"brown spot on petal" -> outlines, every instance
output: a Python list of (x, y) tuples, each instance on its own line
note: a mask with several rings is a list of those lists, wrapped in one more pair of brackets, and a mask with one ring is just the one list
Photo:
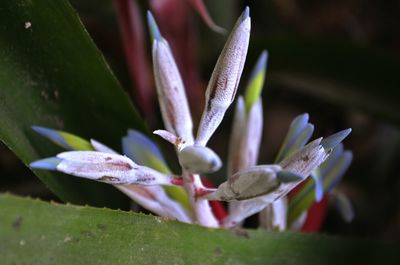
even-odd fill
[(134, 168), (128, 163), (122, 162), (114, 162), (112, 163), (107, 163), (108, 166), (113, 165), (111, 166), (115, 167), (115, 170), (130, 170)]
[(112, 160), (112, 158), (110, 157), (106, 157), (105, 160), (108, 161)]
[(98, 179), (101, 181), (115, 182), (120, 181), (120, 179), (115, 177), (109, 176), (102, 176), (102, 177)]

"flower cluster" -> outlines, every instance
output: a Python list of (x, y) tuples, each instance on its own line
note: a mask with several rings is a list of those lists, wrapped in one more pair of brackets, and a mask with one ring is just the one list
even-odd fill
[[(233, 227), (238, 225), (246, 218), (260, 211), (261, 223), (265, 228), (282, 230), (301, 226), (306, 217), (307, 210), (314, 201), (320, 201), (326, 193), (331, 192), (350, 164), (352, 157), (351, 152), (343, 150), (341, 141), (350, 133), (350, 129), (344, 130), (325, 138), (319, 138), (308, 143), (315, 127), (309, 122), (308, 114), (303, 114), (295, 118), (291, 124), (287, 135), (274, 163), (269, 165), (257, 165), (258, 155), (262, 134), (263, 112), (261, 92), (264, 83), (267, 58), (267, 51), (262, 53), (253, 71), (244, 96), (239, 96), (235, 110), (227, 166), (227, 180), (215, 188), (205, 188), (201, 176), (218, 171), (222, 165), (221, 158), (206, 145), (222, 121), (225, 113), (234, 100), (243, 69), (249, 44), (251, 21), (247, 7), (236, 23), (219, 57), (206, 90), (204, 110), (198, 128), (196, 136), (193, 135), (193, 125), (183, 83), (168, 43), (162, 36), (152, 15), (148, 13), (149, 24), (153, 45), (152, 55), (156, 88), (165, 129), (153, 132), (173, 144), (182, 170), (181, 174), (173, 174), (167, 165), (159, 149), (148, 137), (138, 131), (130, 130), (122, 140), (123, 156), (94, 139), (89, 142), (77, 136), (64, 132), (36, 126), (33, 129), (69, 151), (31, 163), (31, 168), (53, 170), (113, 185), (143, 207), (159, 215), (189, 223), (196, 223), (210, 227)], [(217, 215), (210, 206), (210, 201), (229, 201), (229, 213), (225, 216)], [(336, 193), (344, 214), (347, 219), (352, 219), (351, 206), (342, 194)], [(300, 187), (294, 195), (287, 196), (295, 187)]]

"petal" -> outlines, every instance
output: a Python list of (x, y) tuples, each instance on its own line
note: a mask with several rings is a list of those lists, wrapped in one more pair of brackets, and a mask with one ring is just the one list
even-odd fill
[[(138, 131), (134, 130), (128, 130), (128, 135), (122, 139), (122, 145), (123, 153), (137, 163), (145, 166), (150, 167), (162, 173), (171, 174), (171, 171), (165, 161), (158, 146), (148, 137), (142, 133)], [(190, 210), (190, 204), (188, 196), (184, 189), (180, 187), (166, 186), (164, 188), (170, 197), (184, 205), (185, 209)]]
[(291, 148), (298, 137), (303, 131), (308, 124), (309, 117), (308, 113), (304, 113), (304, 114), (297, 116), (291, 123), (287, 134), (275, 160), (275, 162), (279, 162), (281, 161), (288, 156), (288, 152), (290, 148)]
[(252, 105), (257, 102), (260, 98), (261, 92), (264, 85), (268, 55), (268, 51), (264, 50), (258, 59), (258, 60), (251, 73), (249, 82), (248, 83), (245, 92), (245, 98), (244, 96), (245, 102), (246, 110), (249, 111)]
[(153, 35), (154, 35), (153, 48), (152, 52), (154, 75), (157, 91), (158, 99), (164, 124), (166, 130), (183, 139), (189, 144), (193, 144), (192, 126), (193, 128), (192, 121), (184, 86), (174, 58), (170, 48), (166, 40), (162, 38), (153, 17), (149, 14), (149, 25)]
[(44, 159), (35, 161), (31, 163), (30, 162), (30, 167), (36, 169), (53, 170), (57, 170), (57, 166), (62, 160), (56, 157), (51, 157)]
[(206, 94), (206, 102), (198, 130), (196, 140), (196, 144), (205, 146), (210, 138), (221, 122), (226, 111), (234, 99), (238, 87), (246, 57), (248, 48), (250, 33), (250, 25), (249, 8), (247, 7), (235, 25), (219, 57), (207, 87)]
[(64, 152), (57, 154), (57, 157), (67, 161), (83, 163), (102, 164), (109, 164), (118, 165), (116, 164), (124, 165), (124, 167), (128, 167), (132, 168), (137, 166), (132, 160), (124, 156), (116, 154), (104, 153), (93, 151), (70, 151), (68, 152)]
[(243, 154), (241, 151), (241, 146), (242, 146), (241, 142), (243, 138), (244, 130), (246, 126), (247, 117), (243, 97), (239, 95), (235, 108), (235, 112), (234, 117), (232, 122), (232, 126), (229, 143), (228, 159), (227, 164), (227, 175), (230, 176), (240, 170), (245, 168), (241, 168), (241, 162), (243, 158)]
[[(154, 167), (154, 161), (158, 161), (156, 163), (157, 165), (162, 164), (164, 169), (167, 167), (164, 159), (158, 147), (152, 140), (142, 133), (138, 131), (134, 130), (128, 130), (128, 135), (122, 138), (122, 145), (123, 153), (128, 157), (137, 163), (141, 165), (152, 167), (158, 170), (162, 169)], [(163, 173), (168, 173), (167, 171)]]
[(343, 130), (338, 132), (334, 134), (329, 136), (330, 137), (325, 138), (321, 141), (321, 145), (327, 150), (330, 149), (332, 149), (340, 143), (351, 133), (352, 129), (350, 128)]
[(93, 150), (93, 148), (90, 143), (82, 138), (79, 137), (69, 133), (63, 131), (50, 129), (48, 128), (37, 126), (32, 126), (32, 129), (43, 136), (49, 139), (58, 145), (68, 150)]
[[(339, 144), (333, 151), (326, 161), (322, 164), (319, 171), (320, 173), (320, 178), (323, 184), (323, 193), (328, 193), (335, 187), (342, 177), (350, 165), (352, 158), (352, 153), (349, 151), (343, 151), (343, 147)], [(309, 178), (294, 196), (290, 198), (289, 203), (289, 207), (288, 222), (291, 223), (298, 218), (300, 214), (308, 209), (314, 203), (316, 196), (316, 190), (315, 183), (316, 182)]]
[(151, 35), (152, 40), (161, 40), (162, 37), (160, 31), (156, 22), (154, 18), (154, 17), (150, 11), (147, 11), (147, 15), (148, 23)]

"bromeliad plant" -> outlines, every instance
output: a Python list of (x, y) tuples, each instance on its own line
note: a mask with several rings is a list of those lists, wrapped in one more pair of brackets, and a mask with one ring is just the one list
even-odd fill
[[(200, 176), (218, 171), (222, 165), (221, 158), (206, 145), (222, 121), (226, 111), (234, 100), (245, 62), (249, 42), (251, 22), (247, 7), (235, 25), (220, 55), (207, 87), (205, 105), (196, 136), (193, 135), (193, 124), (183, 84), (168, 43), (162, 36), (151, 13), (147, 13), (153, 44), (153, 64), (156, 87), (165, 130), (157, 130), (153, 132), (174, 145), (181, 169), (179, 174), (172, 173), (155, 143), (142, 133), (131, 129), (122, 140), (122, 155), (95, 140), (87, 141), (77, 136), (64, 132), (36, 126), (32, 129), (68, 150), (55, 156), (31, 163), (32, 168), (39, 169), (56, 170), (68, 174), (107, 183), (113, 185), (143, 207), (161, 216), (210, 227), (235, 227), (251, 215), (260, 212), (260, 222), (263, 227), (276, 230), (301, 227), (307, 217), (307, 210), (315, 201), (320, 201), (326, 193), (331, 193), (350, 164), (352, 157), (351, 152), (343, 150), (341, 142), (350, 132), (350, 128), (325, 138), (319, 138), (308, 143), (314, 130), (307, 114), (300, 115), (293, 120), (288, 133), (274, 163), (270, 165), (257, 165), (258, 155), (261, 139), (263, 118), (261, 91), (264, 83), (267, 57), (267, 53), (263, 52), (254, 69), (246, 89), (245, 97), (240, 96), (237, 102), (230, 141), (227, 169), (227, 180), (215, 188), (206, 188)], [(352, 217), (351, 206), (342, 194), (336, 192), (340, 208), (349, 221)], [(210, 207), (210, 201), (229, 201), (229, 211), (227, 215), (218, 213)]]

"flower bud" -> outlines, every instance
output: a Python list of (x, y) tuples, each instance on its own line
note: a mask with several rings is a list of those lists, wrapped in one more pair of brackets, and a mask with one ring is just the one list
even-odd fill
[(206, 90), (206, 99), (205, 106), (197, 133), (196, 143), (205, 146), (210, 138), (221, 122), (226, 111), (234, 99), (238, 87), (246, 57), (249, 42), (250, 30), (250, 25), (249, 8), (247, 7), (235, 25), (219, 57)]
[(264, 195), (272, 191), (278, 187), (280, 182), (277, 179), (277, 173), (283, 169), (278, 165), (263, 165), (261, 166), (254, 166), (242, 171), (238, 172), (231, 177), (225, 182), (220, 185), (216, 191), (206, 196), (207, 199), (214, 200), (221, 200), (225, 201), (236, 200), (244, 200)]
[(185, 169), (192, 173), (199, 174), (211, 173), (216, 171), (220, 169), (222, 165), (222, 163), (220, 159), (216, 153), (208, 147), (198, 146), (187, 146), (181, 150), (178, 154), (179, 161), (181, 166)]
[(183, 83), (181, 77), (170, 48), (167, 41), (160, 35), (159, 31), (154, 19), (150, 12), (148, 15), (149, 25), (154, 37), (152, 54), (153, 60), (154, 75), (157, 91), (158, 99), (165, 128), (170, 132), (183, 139), (189, 144), (193, 144), (192, 125), (192, 121)]
[(174, 177), (169, 176), (147, 167), (138, 165), (128, 158), (124, 156), (114, 154), (88, 151), (72, 151), (70, 152), (64, 152), (57, 155), (57, 158), (61, 159), (61, 162), (57, 165), (56, 169), (61, 172), (72, 175), (99, 181), (111, 184), (118, 184), (122, 185), (131, 184), (154, 185), (173, 185)]

